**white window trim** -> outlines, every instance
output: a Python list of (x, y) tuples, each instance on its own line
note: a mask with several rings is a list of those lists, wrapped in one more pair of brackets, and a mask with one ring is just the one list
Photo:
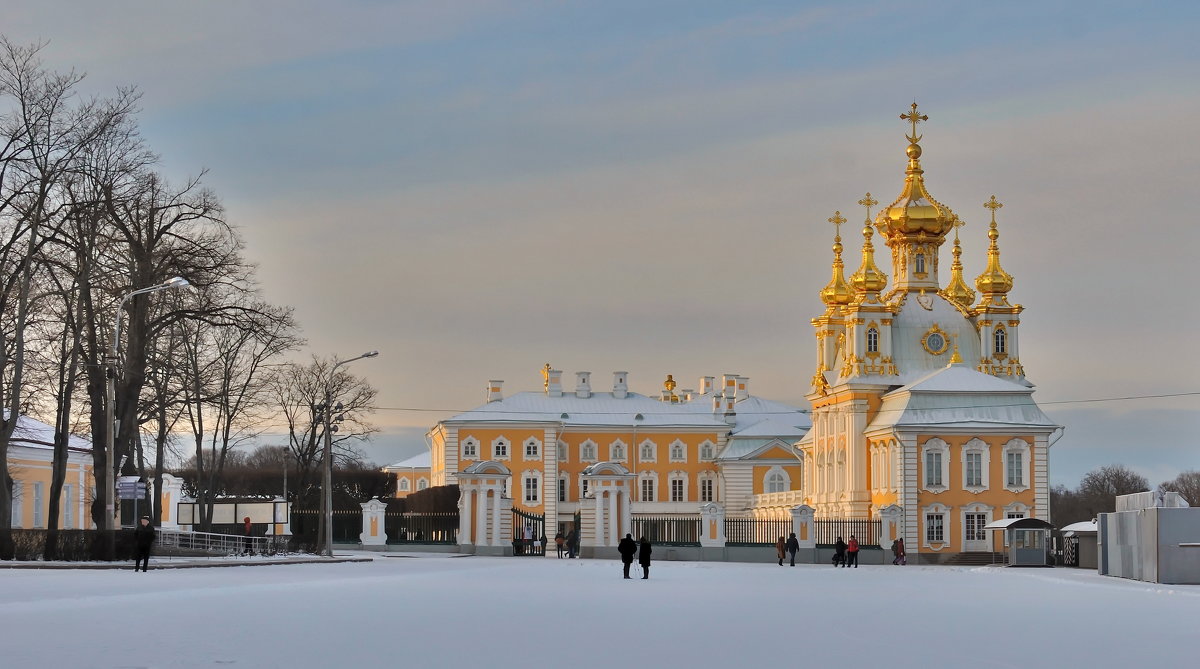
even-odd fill
[[(979, 438), (974, 438), (961, 446), (961, 464), (963, 487), (966, 491), (977, 494), (989, 489), (990, 483), (989, 477), (990, 465), (990, 448), (988, 444)], [(981, 453), (981, 486), (967, 485), (967, 453)]]
[(416, 487), (416, 491), (420, 491), (428, 488), (429, 484), (428, 480), (424, 477), (420, 477), (417, 481)]
[(564, 442), (558, 439), (557, 444), (557, 462), (567, 462), (569, 451), (568, 445)]
[[(1030, 488), (1030, 470), (1032, 449), (1028, 443), (1021, 439), (1015, 438), (1004, 444), (1002, 460), (1003, 466), (1004, 488), (1012, 492), (1022, 492)], [(1022, 457), (1022, 483), (1018, 485), (1010, 485), (1008, 474), (1008, 453), (1020, 453)]]
[(791, 479), (787, 471), (780, 466), (777, 465), (770, 468), (763, 476), (762, 485), (762, 489), (764, 493), (769, 493), (768, 483), (773, 476), (778, 475), (782, 476), (784, 484), (784, 489), (776, 492), (786, 492), (792, 490)]
[[(950, 450), (948, 443), (939, 438), (931, 438), (922, 445), (920, 455), (921, 477), (920, 475), (921, 489), (934, 494), (942, 493), (948, 490)], [(941, 454), (941, 485), (928, 485), (927, 456), (931, 452), (937, 452)]]
[(1020, 517), (1030, 518), (1029, 511), (1030, 507), (1020, 502), (1013, 502), (1003, 507), (1005, 519), (1009, 518), (1009, 514), (1016, 513), (1024, 514)]
[(44, 496), (44, 482), (37, 481), (33, 483), (32, 523), (32, 527), (37, 528), (41, 528), (45, 527), (45, 517), (46, 513), (43, 509)]
[[(617, 439), (609, 444), (609, 460), (616, 462), (627, 462), (628, 458), (628, 446), (622, 439)], [(619, 447), (620, 451), (620, 455), (616, 452)]]
[[(511, 460), (512, 456), (512, 442), (503, 436), (499, 436), (491, 442), (491, 452), (493, 460)], [(501, 456), (497, 454), (497, 447), (504, 444), (505, 450), (505, 455)]]
[[(570, 490), (569, 489), (569, 477), (565, 475), (560, 475), (557, 480), (555, 495), (559, 502), (565, 503), (569, 501)], [(560, 497), (560, 490), (559, 486), (562, 486), (561, 492), (562, 493)], [(565, 487), (561, 485), (565, 483)]]
[(579, 447), (580, 451), (580, 462), (597, 462), (599, 453), (597, 443), (590, 439), (586, 439), (585, 441), (581, 442)]
[[(658, 480), (660, 476), (655, 472), (643, 472), (638, 476), (637, 483), (637, 493), (636, 500), (639, 502), (658, 502), (661, 494), (661, 487)], [(652, 499), (648, 500), (644, 500), (643, 489), (643, 480), (653, 480), (653, 492)]]
[(689, 487), (689, 477), (687, 473), (683, 471), (672, 471), (668, 476), (668, 483), (667, 498), (671, 501), (676, 501), (671, 499), (671, 486), (673, 481), (682, 481), (683, 498), (680, 502), (686, 502), (690, 501), (688, 489)]
[[(718, 497), (717, 490), (717, 480), (715, 475), (710, 472), (704, 472), (698, 475), (698, 481), (697, 492), (698, 500), (702, 503), (716, 502)], [(705, 482), (711, 482), (711, 488), (712, 494), (709, 500), (704, 499), (703, 490)]]
[[(969, 513), (980, 513), (985, 514), (986, 518), (984, 525), (988, 524), (994, 520), (994, 507), (977, 502), (962, 507), (960, 513), (960, 525), (963, 529), (963, 549), (965, 550), (967, 522), (966, 524), (966, 516)], [(989, 534), (992, 530), (984, 530), (984, 541), (990, 540)]]
[[(938, 503), (921, 508), (920, 519), (920, 535), (922, 546), (934, 551), (939, 551), (949, 546), (952, 540), (952, 532), (950, 507)], [(929, 542), (928, 534), (927, 516), (931, 514), (941, 514), (942, 520), (943, 538), (942, 542)]]
[[(688, 462), (687, 445), (682, 440), (676, 439), (669, 444), (668, 449), (669, 462), (676, 463), (684, 463)], [(676, 451), (678, 451), (680, 455), (676, 456)]]
[[(521, 499), (522, 503), (534, 506), (541, 506), (543, 497), (543, 480), (542, 473), (538, 470), (526, 470), (521, 473), (522, 491), (522, 495)], [(532, 479), (536, 481), (536, 495), (530, 500), (529, 493), (528, 481)]]
[(411, 485), (409, 479), (406, 477), (400, 477), (398, 485), (398, 492), (411, 492)]
[[(653, 441), (649, 439), (645, 439), (639, 444), (638, 451), (638, 461), (646, 463), (657, 463), (657, 444)], [(644, 455), (646, 446), (650, 447), (651, 458), (645, 458)]]
[[(535, 437), (528, 437), (522, 444), (522, 459), (526, 461), (540, 461), (542, 458), (542, 442)], [(531, 445), (534, 450), (534, 455), (529, 455), (528, 452)]]
[[(706, 439), (699, 444), (698, 451), (698, 457), (700, 461), (710, 461), (715, 460), (716, 454), (716, 448), (714, 443), (710, 440)], [(705, 455), (706, 449), (708, 450), (708, 455)]]
[(460, 443), (460, 450), (463, 459), (468, 459), (477, 460), (479, 457), (479, 441), (473, 437), (469, 437)]

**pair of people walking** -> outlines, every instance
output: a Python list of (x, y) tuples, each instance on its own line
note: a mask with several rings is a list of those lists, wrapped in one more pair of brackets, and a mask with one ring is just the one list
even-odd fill
[(846, 542), (839, 536), (834, 544), (835, 552), (833, 559), (833, 563), (835, 567), (841, 566), (848, 568), (853, 564), (856, 569), (858, 565), (859, 544), (854, 534), (850, 536), (849, 542)]
[(891, 547), (894, 557), (892, 564), (895, 565), (906, 565), (906, 557), (903, 540), (902, 538), (897, 538), (893, 543)]
[(648, 579), (652, 550), (651, 544), (647, 538), (643, 536), (638, 543), (634, 541), (631, 534), (627, 534), (618, 544), (618, 551), (621, 557), (623, 565), (623, 579), (631, 579), (630, 571), (635, 553), (636, 553), (643, 572), (642, 580)]
[(798, 540), (794, 532), (791, 533), (786, 541), (782, 536), (778, 537), (776, 544), (776, 549), (779, 566), (782, 566), (785, 556), (790, 558), (790, 566), (794, 567), (796, 554), (799, 548)]

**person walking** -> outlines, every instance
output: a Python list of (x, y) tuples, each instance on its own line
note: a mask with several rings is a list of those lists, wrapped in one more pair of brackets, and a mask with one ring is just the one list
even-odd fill
[(649, 570), (651, 562), (651, 558), (652, 548), (651, 543), (644, 535), (640, 540), (638, 554), (638, 559), (643, 571), (643, 580), (648, 579)]
[(632, 538), (631, 534), (627, 534), (619, 543), (618, 548), (623, 565), (623, 579), (631, 579), (629, 574), (634, 555), (637, 551), (637, 544)]
[(569, 559), (575, 559), (578, 552), (578, 531), (573, 527), (569, 532), (566, 538), (566, 541)]
[(783, 560), (785, 556), (786, 548), (786, 543), (783, 536), (779, 536), (775, 545), (779, 567), (783, 565)]
[(252, 523), (250, 517), (246, 516), (243, 521), (244, 525), (244, 537), (245, 535), (243, 555), (253, 555), (252, 546), (252, 540), (251, 536), (252, 532)]
[(846, 549), (847, 561), (845, 566), (849, 568), (851, 563), (856, 569), (858, 565), (858, 559), (859, 545), (854, 535), (851, 535)]
[(563, 533), (559, 532), (555, 535), (554, 540), (556, 545), (557, 555), (558, 559), (562, 559), (564, 554), (565, 540)]
[(156, 536), (156, 530), (150, 523), (150, 516), (142, 516), (139, 522), (139, 526), (134, 530), (135, 546), (136, 550), (135, 557), (135, 573), (141, 566), (141, 571), (145, 572), (148, 571), (148, 562), (153, 544)]
[(786, 543), (786, 549), (790, 559), (790, 566), (795, 567), (795, 558), (799, 548), (798, 541), (794, 532), (791, 532)]
[(894, 556), (893, 565), (906, 565), (906, 559), (903, 540), (902, 538), (897, 538), (892, 545), (892, 551)]
[(838, 536), (834, 545), (835, 551), (833, 559), (833, 565), (836, 567), (841, 566), (845, 566), (846, 559), (845, 555), (847, 546), (842, 537)]

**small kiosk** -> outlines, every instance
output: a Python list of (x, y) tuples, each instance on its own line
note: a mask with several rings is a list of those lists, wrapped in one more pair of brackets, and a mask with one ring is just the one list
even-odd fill
[(1061, 529), (1063, 540), (1063, 565), (1089, 569), (1098, 569), (1098, 545), (1097, 541), (1098, 527), (1096, 520), (1072, 523)]
[(1041, 567), (1052, 566), (1050, 562), (1050, 533), (1053, 527), (1048, 521), (1035, 518), (1010, 518), (995, 521), (986, 525), (984, 530), (1003, 530), (1007, 549), (1008, 567)]

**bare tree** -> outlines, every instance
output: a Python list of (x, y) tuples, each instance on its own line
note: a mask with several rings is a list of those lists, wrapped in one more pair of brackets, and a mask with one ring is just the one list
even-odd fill
[(1101, 467), (1086, 474), (1079, 485), (1078, 494), (1084, 511), (1093, 519), (1100, 513), (1114, 512), (1115, 508), (1115, 498), (1120, 495), (1146, 491), (1150, 489), (1147, 479), (1123, 465), (1115, 464)]
[(1161, 484), (1160, 489), (1167, 491), (1171, 491), (1180, 493), (1191, 507), (1200, 506), (1200, 470), (1188, 470), (1179, 474), (1175, 479)]

